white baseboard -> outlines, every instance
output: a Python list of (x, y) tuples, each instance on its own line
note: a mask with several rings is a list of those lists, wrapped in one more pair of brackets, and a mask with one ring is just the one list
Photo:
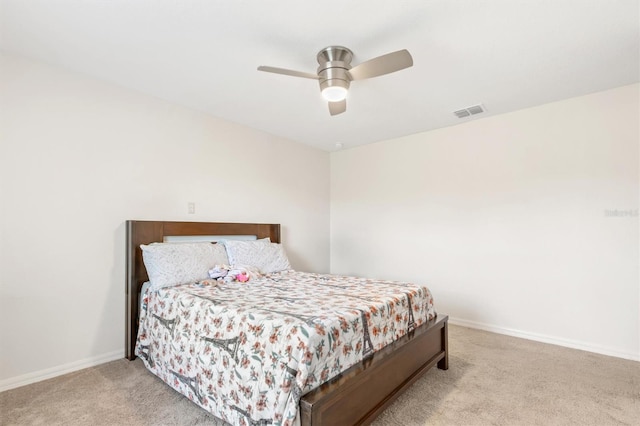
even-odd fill
[(121, 349), (119, 350), (73, 362), (54, 367), (33, 372), (0, 381), (0, 392), (16, 388), (62, 375), (115, 360), (124, 358), (124, 351)]
[(479, 322), (466, 320), (458, 318), (449, 317), (450, 324), (462, 326), (520, 338), (576, 349), (636, 361), (640, 361), (640, 353), (633, 353), (621, 351), (614, 349), (582, 342), (545, 335), (517, 330)]

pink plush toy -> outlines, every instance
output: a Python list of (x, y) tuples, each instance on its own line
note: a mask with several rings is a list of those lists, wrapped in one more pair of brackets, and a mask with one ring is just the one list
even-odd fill
[(242, 272), (238, 274), (235, 276), (236, 280), (243, 283), (248, 281), (249, 280), (249, 276), (247, 272)]

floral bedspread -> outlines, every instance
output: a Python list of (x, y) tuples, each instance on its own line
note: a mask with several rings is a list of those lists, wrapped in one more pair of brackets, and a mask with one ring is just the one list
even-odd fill
[(296, 423), (300, 396), (331, 378), (435, 316), (432, 297), (427, 287), (414, 284), (290, 271), (285, 271), (251, 279), (248, 283), (222, 283), (210, 281), (160, 289), (144, 295), (136, 352), (148, 369), (178, 391), (219, 418), (233, 425), (292, 425)]

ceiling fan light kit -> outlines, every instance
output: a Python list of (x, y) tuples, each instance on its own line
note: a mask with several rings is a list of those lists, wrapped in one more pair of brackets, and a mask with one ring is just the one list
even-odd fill
[(338, 102), (346, 99), (348, 92), (348, 88), (338, 85), (333, 86), (329, 86), (322, 89), (322, 94), (325, 100), (329, 102)]
[(362, 63), (352, 68), (351, 63), (354, 54), (350, 49), (340, 46), (330, 46), (321, 50), (316, 57), (319, 64), (316, 75), (310, 73), (267, 66), (259, 66), (257, 70), (298, 77), (318, 80), (323, 98), (329, 102), (329, 111), (332, 116), (346, 111), (346, 99), (351, 81), (375, 77), (401, 70), (413, 66), (413, 60), (408, 50), (401, 50), (377, 57)]

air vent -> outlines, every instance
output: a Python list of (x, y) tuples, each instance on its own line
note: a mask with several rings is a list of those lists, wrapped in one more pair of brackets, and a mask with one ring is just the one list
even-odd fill
[(468, 116), (478, 114), (484, 112), (484, 108), (481, 103), (477, 105), (471, 106), (466, 108), (455, 111), (454, 112), (455, 115), (459, 118), (470, 117)]

